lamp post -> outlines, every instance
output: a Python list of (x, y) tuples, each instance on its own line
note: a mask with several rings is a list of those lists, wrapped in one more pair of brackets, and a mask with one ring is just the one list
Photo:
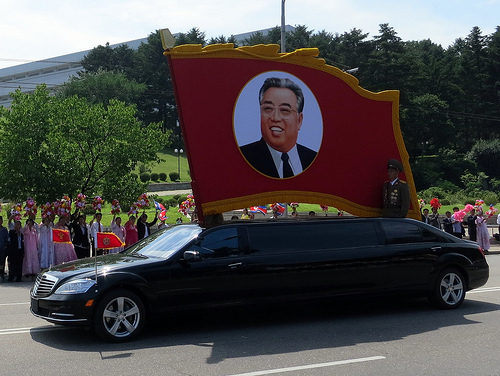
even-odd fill
[(177, 155), (178, 159), (178, 169), (179, 181), (180, 179), (180, 154), (184, 153), (183, 152), (183, 149), (174, 149), (174, 151)]
[(281, 53), (285, 53), (286, 51), (286, 43), (285, 16), (285, 0), (282, 0), (281, 5)]

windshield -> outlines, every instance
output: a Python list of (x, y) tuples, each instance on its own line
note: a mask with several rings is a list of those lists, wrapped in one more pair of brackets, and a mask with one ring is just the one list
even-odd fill
[(180, 225), (167, 228), (159, 231), (146, 238), (139, 241), (123, 252), (125, 254), (132, 254), (141, 255), (149, 257), (155, 257), (168, 259), (173, 254), (197, 236), (203, 230), (197, 225)]

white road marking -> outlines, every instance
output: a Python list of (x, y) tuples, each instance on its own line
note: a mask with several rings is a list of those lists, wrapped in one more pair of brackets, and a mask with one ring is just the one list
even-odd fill
[(29, 302), (21, 302), (17, 303), (0, 303), (0, 306), (4, 306), (19, 305), (27, 305), (31, 303)]
[(383, 356), (372, 356), (374, 357), (361, 358), (330, 362), (291, 367), (252, 372), (239, 374), (229, 375), (232, 376), (257, 376), (273, 374), (285, 372), (289, 372), (302, 370), (306, 370), (318, 368), (328, 367), (340, 365), (350, 364), (364, 362), (385, 359), (387, 359)]
[(36, 332), (40, 332), (47, 331), (56, 330), (69, 329), (69, 327), (59, 327), (53, 326), (55, 327), (34, 327), (18, 328), (4, 329), (0, 329), (0, 335), (17, 334)]
[(500, 287), (491, 287), (483, 288), (485, 287), (481, 288), (480, 288), (472, 290), (467, 292), (467, 294), (479, 293), (492, 292), (500, 291)]

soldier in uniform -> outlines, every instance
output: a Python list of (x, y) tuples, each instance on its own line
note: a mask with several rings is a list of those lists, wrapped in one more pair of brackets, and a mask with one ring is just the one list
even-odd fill
[(403, 171), (403, 166), (398, 160), (390, 159), (387, 163), (388, 181), (384, 182), (383, 187), (383, 204), (382, 217), (406, 217), (409, 209), (410, 199), (409, 187), (406, 183), (398, 178), (399, 173)]

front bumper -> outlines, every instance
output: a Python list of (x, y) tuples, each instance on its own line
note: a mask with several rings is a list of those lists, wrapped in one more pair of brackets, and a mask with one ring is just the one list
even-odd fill
[(94, 297), (90, 294), (62, 295), (54, 294), (44, 298), (36, 298), (31, 295), (31, 304), (30, 309), (33, 315), (46, 320), (49, 322), (56, 324), (76, 326), (89, 326), (92, 320), (95, 303)]

